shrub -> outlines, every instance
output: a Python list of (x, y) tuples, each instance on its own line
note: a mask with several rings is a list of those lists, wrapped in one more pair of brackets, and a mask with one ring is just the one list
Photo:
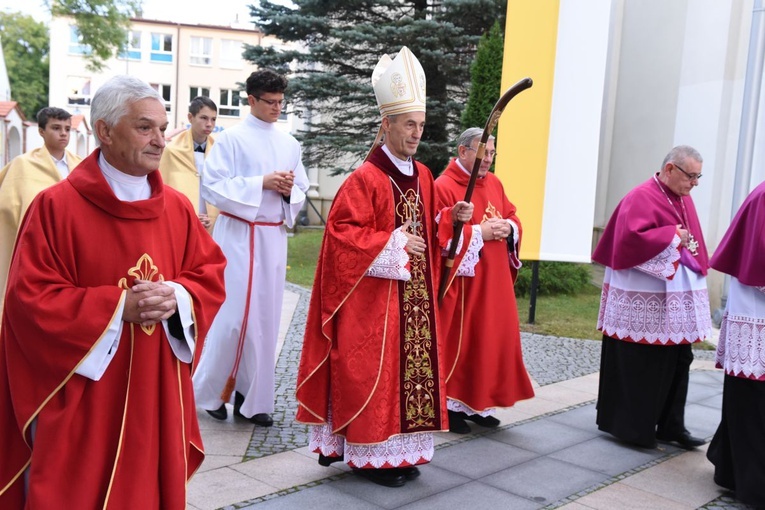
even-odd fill
[[(589, 284), (591, 275), (589, 264), (583, 264), (560, 262), (539, 261), (539, 282), (537, 290), (537, 295), (575, 294), (583, 290)], [(523, 265), (519, 272), (515, 287), (516, 295), (525, 296), (530, 293), (533, 261), (523, 261)]]

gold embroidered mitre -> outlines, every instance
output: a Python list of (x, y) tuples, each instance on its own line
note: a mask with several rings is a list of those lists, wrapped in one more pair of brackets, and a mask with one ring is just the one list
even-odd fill
[(392, 60), (387, 54), (381, 57), (372, 74), (372, 84), (382, 117), (410, 112), (426, 112), (426, 80), (424, 71), (418, 60), (405, 45)]

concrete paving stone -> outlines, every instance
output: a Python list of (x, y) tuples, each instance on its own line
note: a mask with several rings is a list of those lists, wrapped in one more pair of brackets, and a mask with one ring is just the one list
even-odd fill
[(236, 509), (247, 510), (375, 510), (385, 508), (340, 491), (332, 484), (325, 484), (316, 487), (295, 492), (254, 504), (245, 506), (237, 506)]
[(599, 385), (599, 373), (593, 373), (588, 375), (583, 376), (568, 380), (563, 381), (556, 383), (562, 387), (569, 388), (588, 393), (594, 396), (593, 398), (597, 397)]
[(557, 509), (555, 510), (591, 510), (592, 508), (579, 503), (580, 502), (571, 502), (555, 508)]
[(211, 455), (217, 455), (244, 456), (250, 443), (252, 432), (248, 431), (217, 429), (204, 430), (203, 441), (205, 452)]
[(721, 395), (722, 387), (721, 385), (704, 384), (697, 383), (693, 384), (690, 384), (687, 395), (687, 403), (698, 403), (711, 397)]
[(483, 437), (440, 449), (436, 453), (430, 464), (472, 479), (477, 479), (538, 457), (538, 454), (497, 441)]
[(653, 493), (640, 490), (618, 482), (577, 499), (576, 502), (590, 509), (601, 510), (691, 510), (697, 507), (680, 503)]
[(574, 464), (591, 470), (601, 472), (611, 476), (615, 476), (648, 463), (664, 455), (664, 453), (655, 449), (643, 449), (631, 447), (622, 443), (618, 443), (606, 437), (597, 437), (590, 440), (550, 454), (549, 457)]
[(515, 404), (514, 409), (519, 412), (533, 416), (539, 416), (566, 408), (567, 406), (558, 402), (553, 401), (539, 397), (536, 397), (529, 400), (522, 401)]
[(493, 509), (532, 510), (543, 507), (540, 503), (533, 502), (520, 497), (500, 490), (494, 487), (475, 481), (451, 489), (426, 499), (402, 506), (397, 510), (422, 510), (445, 509)]
[(275, 492), (276, 488), (253, 479), (228, 467), (225, 467), (201, 473), (193, 477), (187, 488), (187, 502), (202, 510), (214, 510), (227, 505), (260, 497)]
[(722, 400), (723, 396), (722, 392), (717, 394), (696, 402), (697, 404), (715, 409), (721, 412), (722, 406)]
[(706, 456), (707, 445), (705, 447), (676, 456), (649, 469), (642, 471), (624, 479), (623, 483), (635, 488), (673, 500), (679, 503), (691, 505), (691, 508), (697, 508), (713, 500), (726, 491), (715, 484), (713, 480), (714, 469), (711, 463), (707, 461)]
[(555, 383), (539, 388), (536, 392), (536, 398), (548, 400), (559, 403), (566, 407), (592, 401), (594, 397), (592, 393), (570, 388), (560, 383)]
[(302, 485), (342, 473), (343, 471), (332, 466), (328, 467), (320, 466), (316, 460), (312, 460), (305, 456), (294, 452), (283, 452), (231, 466), (235, 470), (250, 477), (282, 490)]
[(724, 380), (724, 372), (720, 369), (713, 368), (709, 370), (691, 370), (690, 379), (694, 384), (699, 384), (710, 385), (721, 388)]
[(685, 410), (685, 421), (686, 427), (694, 436), (711, 439), (711, 437), (716, 431), (721, 419), (721, 408), (713, 408), (708, 406), (697, 404), (688, 404)]
[(545, 419), (550, 421), (559, 423), (586, 431), (595, 434), (602, 435), (606, 433), (597, 430), (596, 417), (596, 403), (590, 403), (564, 412), (551, 415)]
[(597, 431), (588, 431), (566, 425), (552, 420), (548, 417), (536, 420), (517, 426), (505, 428), (485, 437), (539, 454), (548, 454), (589, 440), (598, 436)]
[(212, 455), (206, 452), (205, 458), (197, 473), (200, 473), (227, 466), (240, 463), (242, 462), (242, 455)]
[(501, 425), (507, 425), (527, 420), (535, 417), (536, 415), (518, 410), (515, 406), (510, 408), (501, 408), (496, 410), (495, 417), (500, 420)]
[(404, 505), (415, 502), (469, 482), (470, 479), (440, 468), (431, 464), (420, 466), (421, 476), (412, 481), (408, 481), (404, 487), (394, 488), (383, 487), (375, 484), (357, 475), (351, 475), (329, 484), (338, 490), (350, 495), (357, 497), (386, 509), (396, 509)]
[(608, 475), (558, 460), (545, 457), (541, 457), (480, 479), (481, 482), (541, 504), (548, 505), (596, 485), (608, 479)]
[(715, 361), (715, 351), (704, 351), (694, 350), (694, 360), (691, 366), (692, 371), (722, 371), (716, 368)]

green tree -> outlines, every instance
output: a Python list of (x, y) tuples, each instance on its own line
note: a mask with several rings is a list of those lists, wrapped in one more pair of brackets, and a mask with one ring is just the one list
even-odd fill
[(261, 0), (260, 6), (250, 6), (255, 23), (265, 34), (295, 45), (279, 49), (261, 46), (246, 48), (244, 57), (261, 67), (271, 67), (287, 74), (290, 79), (288, 93), (294, 112), (304, 118), (306, 130), (297, 134), (304, 147), (304, 159), (307, 164), (339, 172), (348, 171), (358, 166), (372, 143), (380, 121), (371, 84), (371, 72), (379, 59), (385, 52), (393, 56), (403, 46), (408, 46), (419, 59), (427, 78), (427, 121), (417, 158), (437, 173), (444, 168), (452, 151), (469, 85), (469, 69), (480, 37), (494, 21), (504, 16), (506, 0), (293, 0), (291, 7)]
[(140, 14), (141, 0), (52, 0), (51, 11), (54, 16), (67, 16), (73, 18), (82, 38), (82, 43), (91, 49), (85, 56), (90, 70), (97, 71), (102, 69), (106, 61), (114, 55), (115, 51), (123, 47), (126, 43), (131, 17)]
[(10, 84), (12, 93), (12, 99), (18, 102), (21, 109), (28, 118), (33, 119), (37, 111), (48, 104), (49, 60), (49, 38), (47, 27), (30, 16), (19, 13), (0, 12), (0, 36)]
[(468, 101), (462, 116), (462, 128), (478, 127), (483, 128), (494, 105), (499, 98), (501, 86), (503, 54), (504, 47), (503, 30), (497, 21), (488, 33), (483, 35), (480, 40), (474, 61), (471, 67), (471, 86)]

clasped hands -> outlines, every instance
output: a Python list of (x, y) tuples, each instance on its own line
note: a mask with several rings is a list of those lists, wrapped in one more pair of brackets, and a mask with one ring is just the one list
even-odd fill
[(507, 220), (500, 218), (491, 218), (481, 223), (481, 229), (482, 239), (485, 241), (505, 239), (512, 234), (512, 227)]
[(123, 321), (138, 324), (145, 327), (158, 323), (171, 317), (177, 309), (177, 302), (175, 296), (175, 289), (163, 282), (158, 282), (136, 279), (134, 286), (128, 289), (123, 314)]
[[(425, 240), (421, 237), (415, 234), (410, 233), (409, 229), (411, 225), (411, 220), (407, 220), (400, 228), (407, 238), (407, 242), (404, 248), (407, 253), (411, 255), (420, 255), (425, 253), (426, 245)], [(472, 218), (474, 207), (472, 203), (468, 203), (463, 201), (459, 201), (452, 207), (452, 217), (456, 220), (464, 223), (468, 221)]]
[(286, 197), (290, 197), (292, 188), (294, 184), (294, 173), (291, 169), (287, 171), (275, 171), (264, 176), (263, 181), (263, 187), (264, 189), (276, 191)]

